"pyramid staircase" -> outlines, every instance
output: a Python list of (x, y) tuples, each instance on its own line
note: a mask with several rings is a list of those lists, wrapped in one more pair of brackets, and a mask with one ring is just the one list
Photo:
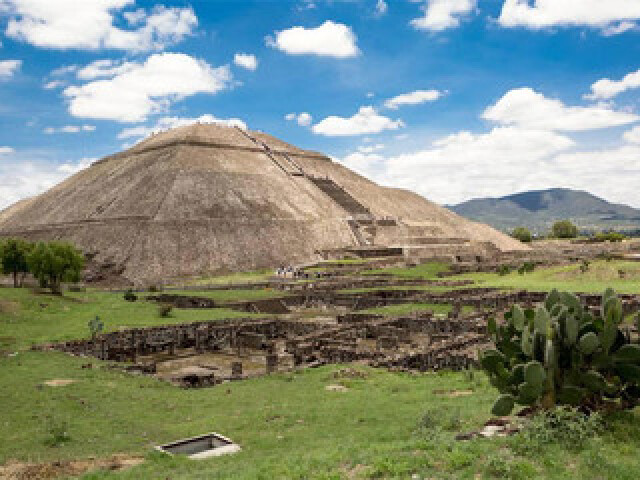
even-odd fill
[[(255, 144), (262, 149), (269, 159), (281, 170), (288, 175), (297, 176), (305, 176), (304, 172), (298, 163), (293, 160), (286, 152), (282, 152), (276, 153), (264, 142), (257, 139), (244, 130), (237, 126), (235, 128)], [(280, 156), (280, 162), (276, 157)]]
[(371, 211), (358, 201), (345, 190), (331, 179), (327, 178), (311, 177), (310, 175), (309, 179), (321, 190), (351, 215), (356, 216), (364, 215), (365, 216), (372, 217)]

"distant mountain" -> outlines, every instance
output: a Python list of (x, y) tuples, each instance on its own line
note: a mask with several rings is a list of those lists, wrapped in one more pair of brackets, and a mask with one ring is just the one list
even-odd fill
[(580, 229), (599, 231), (604, 229), (633, 230), (640, 230), (640, 210), (625, 205), (611, 203), (587, 192), (560, 188), (523, 192), (499, 198), (474, 199), (455, 205), (447, 207), (460, 215), (476, 221), (482, 222), (504, 231), (510, 230), (518, 226), (525, 226), (537, 233), (547, 233), (555, 221), (563, 219), (571, 219)]

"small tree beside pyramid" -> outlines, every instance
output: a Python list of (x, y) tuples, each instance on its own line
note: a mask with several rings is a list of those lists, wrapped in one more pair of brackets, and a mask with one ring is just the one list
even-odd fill
[(62, 282), (76, 282), (80, 280), (80, 275), (84, 266), (84, 257), (81, 252), (69, 243), (55, 242), (44, 243), (40, 242), (34, 246), (27, 257), (27, 261), (30, 272), (38, 279), (39, 283), (42, 288), (49, 288), (54, 294), (60, 294), (61, 290)]

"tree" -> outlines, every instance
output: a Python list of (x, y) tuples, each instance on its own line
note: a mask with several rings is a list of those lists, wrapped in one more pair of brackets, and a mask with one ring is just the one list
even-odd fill
[(559, 238), (575, 238), (577, 235), (577, 228), (571, 221), (567, 220), (564, 220), (555, 222), (552, 228), (552, 233), (554, 237)]
[(60, 294), (62, 282), (77, 282), (80, 278), (80, 274), (84, 266), (84, 255), (72, 245), (67, 243), (55, 242), (46, 243), (40, 242), (32, 249), (27, 258), (30, 271), (38, 280), (42, 288), (50, 288), (53, 293)]
[(14, 287), (19, 287), (18, 274), (22, 274), (22, 278), (29, 271), (27, 261), (27, 257), (33, 245), (25, 240), (17, 238), (10, 238), (0, 243), (0, 269), (3, 274), (12, 274), (13, 278)]
[(517, 227), (512, 231), (511, 235), (512, 237), (517, 239), (522, 242), (527, 243), (531, 242), (532, 238), (532, 234), (531, 234), (530, 230), (525, 227)]

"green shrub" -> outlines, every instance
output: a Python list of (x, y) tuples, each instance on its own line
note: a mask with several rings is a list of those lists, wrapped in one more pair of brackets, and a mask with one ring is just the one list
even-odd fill
[(640, 401), (640, 344), (631, 344), (630, 337), (622, 332), (620, 327), (624, 318), (621, 301), (611, 288), (602, 295), (601, 316), (593, 316), (574, 294), (554, 290), (547, 296), (545, 302), (535, 310), (514, 305), (504, 316), (504, 323), (498, 326), (494, 318), (489, 320), (488, 330), (497, 348), (483, 352), (480, 361), (491, 382), (501, 393), (492, 410), (494, 415), (508, 415), (517, 404), (551, 409), (556, 405), (581, 406), (588, 409), (597, 409), (604, 406), (605, 398), (620, 400), (621, 407), (632, 407)]
[(128, 289), (124, 294), (123, 299), (130, 302), (134, 302), (137, 300), (137, 296), (135, 294), (132, 289)]
[(557, 407), (550, 410), (543, 410), (532, 416), (524, 425), (521, 431), (513, 439), (513, 448), (520, 453), (524, 453), (537, 450), (548, 445), (556, 444), (566, 449), (575, 449), (580, 448), (591, 439), (601, 433), (604, 429), (603, 417), (597, 412), (588, 415), (575, 408)]
[(609, 232), (605, 233), (601, 232), (595, 235), (594, 240), (602, 242), (606, 241), (613, 242), (620, 242), (626, 239), (628, 237), (622, 233), (614, 232)]
[(68, 424), (63, 421), (59, 421), (49, 418), (48, 421), (46, 435), (44, 442), (45, 445), (51, 447), (57, 447), (71, 440), (71, 437), (68, 431)]
[(552, 230), (552, 235), (556, 238), (564, 239), (573, 238), (577, 238), (577, 228), (571, 221), (567, 220), (562, 220), (554, 223)]
[(580, 266), (580, 269), (581, 273), (585, 273), (589, 271), (590, 267), (590, 262), (587, 260), (583, 260)]
[(518, 268), (518, 273), (521, 275), (532, 272), (535, 270), (535, 263), (531, 262), (525, 262), (522, 266)]
[(498, 269), (498, 274), (501, 276), (505, 276), (512, 272), (512, 267), (508, 265), (500, 265)]
[(173, 308), (174, 307), (170, 304), (163, 303), (165, 304), (160, 304), (158, 308), (159, 316), (164, 318), (172, 316), (171, 315)]
[(512, 231), (511, 235), (514, 239), (515, 238), (524, 243), (528, 243), (532, 241), (532, 235), (530, 231), (530, 230), (525, 227), (517, 227)]
[(96, 316), (96, 317), (92, 319), (88, 322), (88, 326), (90, 333), (92, 339), (95, 339), (96, 336), (104, 330), (104, 325), (99, 316)]

